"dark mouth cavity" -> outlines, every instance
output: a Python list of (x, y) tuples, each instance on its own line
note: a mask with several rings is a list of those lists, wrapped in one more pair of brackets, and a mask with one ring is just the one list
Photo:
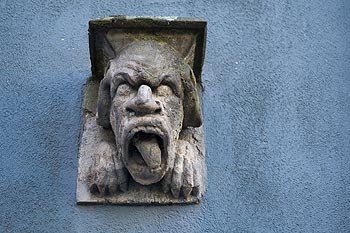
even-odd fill
[(162, 139), (158, 135), (151, 133), (137, 132), (130, 141), (129, 146), (128, 157), (129, 163), (133, 163), (138, 165), (142, 167), (148, 167), (154, 169), (160, 168), (165, 159), (164, 156), (165, 155), (164, 150), (164, 143)]

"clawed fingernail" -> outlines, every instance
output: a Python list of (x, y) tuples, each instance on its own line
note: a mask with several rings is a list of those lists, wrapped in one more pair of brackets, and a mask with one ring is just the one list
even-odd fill
[(99, 186), (98, 185), (99, 195), (97, 196), (103, 197), (106, 193), (106, 187), (103, 185)]
[(186, 199), (189, 197), (192, 190), (192, 188), (190, 187), (183, 187), (182, 190), (183, 194)]
[(180, 193), (180, 190), (176, 188), (175, 189), (171, 189), (171, 193), (172, 192), (174, 198), (178, 198)]

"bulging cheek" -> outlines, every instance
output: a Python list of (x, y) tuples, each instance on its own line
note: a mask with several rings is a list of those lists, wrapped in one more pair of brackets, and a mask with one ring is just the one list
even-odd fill
[(182, 100), (179, 98), (172, 97), (167, 99), (166, 100), (164, 105), (166, 111), (169, 118), (170, 124), (172, 125), (173, 129), (174, 130), (179, 131), (182, 127), (183, 118), (184, 114), (183, 111), (183, 107)]
[(114, 105), (111, 109), (110, 114), (110, 120), (112, 128), (115, 134), (118, 132), (122, 124), (123, 117), (122, 113), (121, 108)]
[(116, 118), (115, 109), (112, 108), (110, 112), (110, 121), (113, 132), (116, 132), (116, 126), (117, 128), (116, 123)]

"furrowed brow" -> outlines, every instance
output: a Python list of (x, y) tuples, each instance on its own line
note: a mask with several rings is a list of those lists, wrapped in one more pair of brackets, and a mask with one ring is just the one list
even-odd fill
[(130, 67), (128, 66), (126, 66), (117, 70), (119, 71), (117, 72), (113, 75), (114, 82), (117, 84), (120, 84), (120, 82), (126, 82), (133, 86), (135, 85), (135, 83), (132, 79), (131, 77), (135, 75), (136, 71)]
[(114, 74), (112, 78), (112, 80), (111, 80), (114, 85), (118, 85), (123, 82), (127, 81), (127, 76), (130, 76), (127, 73), (123, 72), (119, 72), (115, 74)]
[(161, 84), (163, 84), (167, 85), (171, 87), (175, 95), (182, 97), (181, 85), (181, 81), (173, 75), (162, 75), (162, 79)]
[(115, 96), (114, 95), (119, 85), (126, 83), (133, 85), (130, 76), (127, 72), (126, 72), (121, 71), (114, 74), (111, 80), (110, 91), (111, 96)]

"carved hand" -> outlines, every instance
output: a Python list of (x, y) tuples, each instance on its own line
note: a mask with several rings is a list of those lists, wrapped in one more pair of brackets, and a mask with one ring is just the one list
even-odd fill
[(123, 192), (127, 191), (128, 179), (128, 174), (122, 164), (121, 160), (117, 161), (112, 160), (116, 157), (117, 153), (115, 145), (106, 142), (102, 142), (98, 146), (94, 155), (94, 162), (90, 168), (90, 174), (88, 178), (89, 186), (91, 193), (102, 197), (108, 194), (117, 194), (118, 190)]
[(200, 182), (199, 179), (197, 154), (195, 152), (192, 145), (188, 142), (183, 140), (178, 140), (177, 145), (175, 161), (174, 166), (165, 176), (162, 182), (162, 189), (166, 194), (170, 190), (173, 196), (177, 199), (181, 194), (187, 199), (191, 194), (194, 196), (198, 196), (199, 192), (199, 186)]

